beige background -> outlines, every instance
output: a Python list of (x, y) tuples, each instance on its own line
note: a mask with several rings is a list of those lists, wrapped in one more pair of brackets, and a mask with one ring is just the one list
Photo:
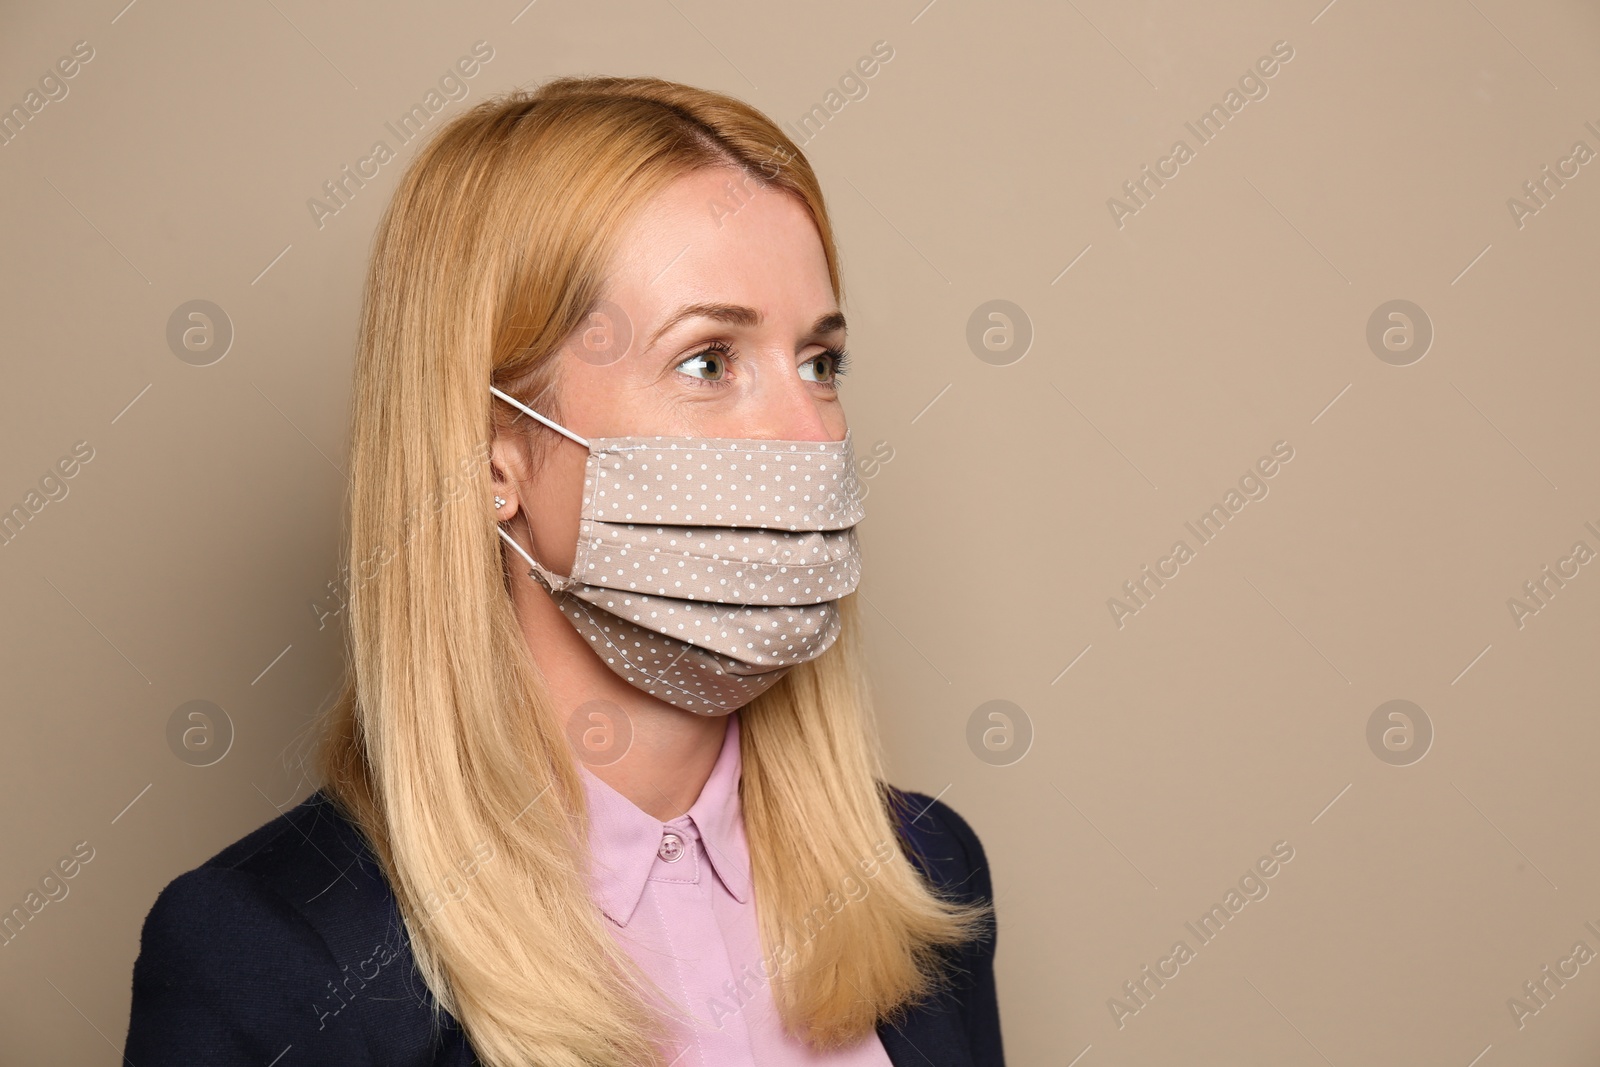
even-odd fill
[[(871, 475), (864, 539), (874, 676), (897, 784), (941, 795), (982, 834), (999, 888), (998, 983), (1012, 1064), (1590, 1064), (1600, 1052), (1600, 963), (1590, 963), (1520, 1029), (1506, 1002), (1581, 940), (1600, 952), (1600, 848), (1595, 831), (1600, 563), (1587, 564), (1519, 628), (1506, 602), (1581, 540), (1600, 551), (1594, 322), (1600, 162), (1586, 165), (1519, 227), (1506, 202), (1582, 142), (1600, 151), (1600, 13), (1579, 2), (984, 3), (782, 5), (760, 14), (724, 1), (325, 6), (300, 0), (237, 5), (108, 2), (6, 6), (0, 33), (0, 106), (10, 109), (81, 39), (95, 55), (0, 153), (5, 342), (0, 507), (16, 505), (81, 440), (94, 456), (0, 553), (4, 612), (0, 902), (8, 910), (82, 840), (94, 857), (0, 954), (0, 1056), (8, 1063), (117, 1063), (140, 924), (159, 887), (311, 791), (300, 769), (305, 728), (339, 677), (339, 618), (317, 627), (336, 573), (352, 345), (364, 254), (378, 214), (414, 151), (384, 130), (480, 39), (494, 49), (465, 100), (566, 72), (649, 73), (729, 91), (794, 124), (882, 39), (894, 55), (803, 147), (822, 176), (842, 245), (855, 364), (845, 395), (858, 440), (893, 452)], [(1159, 158), (1279, 40), (1294, 50), (1254, 100), (1120, 228), (1106, 202)], [(1279, 440), (1295, 457), (1120, 629), (1106, 602), (1157, 560)], [(221, 705), (236, 731), (226, 757), (203, 769), (176, 759), (165, 734), (175, 708), (197, 698)], [(165, 339), (169, 315), (195, 298), (219, 304), (236, 334), (224, 358), (204, 368), (179, 360)], [(1390, 699), (1415, 701), (1435, 731), (1426, 759), (1397, 767), (1368, 747), (1367, 720)], [(1391, 366), (1368, 347), (1368, 317), (1395, 298), (1419, 304), (1436, 335), (1421, 361)], [(1186, 930), (1279, 840), (1295, 855), (1208, 946)], [(400, 155), (319, 229), (306, 202), (381, 138)], [(1033, 341), (981, 360), (967, 342), (969, 319), (996, 298), (1019, 306)], [(1119, 1029), (1107, 1002), (1183, 937), (1196, 956)], [(969, 722), (989, 700), (1014, 702), (1014, 745), (997, 754), (968, 746)]]

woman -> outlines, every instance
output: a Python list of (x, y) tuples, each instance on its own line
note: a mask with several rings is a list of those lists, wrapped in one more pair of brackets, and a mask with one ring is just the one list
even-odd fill
[(409, 167), (379, 227), (367, 280), (352, 413), (348, 682), (329, 723), (320, 792), (165, 888), (145, 922), (126, 1055), (132, 1064), (547, 1065), (734, 1064), (1001, 1064), (990, 884), (981, 842), (949, 806), (884, 784), (871, 724), (854, 604), (860, 501), (837, 378), (846, 358), (837, 255), (816, 175), (776, 125), (741, 101), (655, 78), (568, 78), (481, 103), (444, 128)]

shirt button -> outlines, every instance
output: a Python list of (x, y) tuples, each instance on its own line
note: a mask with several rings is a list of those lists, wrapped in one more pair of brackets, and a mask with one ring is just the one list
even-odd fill
[(682, 839), (675, 833), (669, 832), (664, 835), (658, 850), (658, 857), (667, 862), (676, 862), (683, 857), (685, 851)]

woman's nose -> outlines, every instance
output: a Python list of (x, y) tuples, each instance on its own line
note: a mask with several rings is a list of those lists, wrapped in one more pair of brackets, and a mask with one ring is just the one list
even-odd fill
[(800, 377), (792, 356), (784, 355), (773, 361), (773, 374), (765, 375), (757, 410), (752, 412), (754, 424), (749, 435), (756, 438), (805, 441), (833, 441), (842, 437), (842, 427), (837, 431), (833, 430), (832, 422), (842, 422), (842, 416), (835, 414), (830, 421), (830, 409), (837, 409), (837, 401), (818, 395), (815, 386)]

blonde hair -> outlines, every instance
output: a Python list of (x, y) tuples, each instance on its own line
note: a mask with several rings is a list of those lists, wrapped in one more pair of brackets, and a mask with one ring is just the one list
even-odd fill
[[(410, 165), (378, 227), (365, 286), (354, 385), (347, 543), (350, 580), (347, 675), (319, 755), (325, 790), (369, 839), (398, 901), (420, 974), (488, 1067), (660, 1064), (667, 1003), (619, 947), (587, 888), (587, 811), (575, 758), (513, 611), (505, 549), (495, 533), (487, 446), (493, 432), (519, 432), (488, 391), (491, 384), (555, 411), (556, 353), (602, 293), (603, 271), (633, 211), (673, 180), (700, 167), (728, 167), (806, 204), (822, 239), (835, 298), (841, 293), (837, 257), (819, 183), (798, 149), (767, 117), (735, 98), (653, 78), (565, 77), (482, 101), (443, 128)], [(741, 709), (742, 803), (764, 954), (763, 970), (786, 1028), (819, 1050), (847, 1045), (943, 983), (945, 950), (979, 935), (991, 917), (988, 904), (960, 904), (932, 889), (903, 857), (870, 711), (854, 596), (840, 602), (844, 630), (834, 646)]]

